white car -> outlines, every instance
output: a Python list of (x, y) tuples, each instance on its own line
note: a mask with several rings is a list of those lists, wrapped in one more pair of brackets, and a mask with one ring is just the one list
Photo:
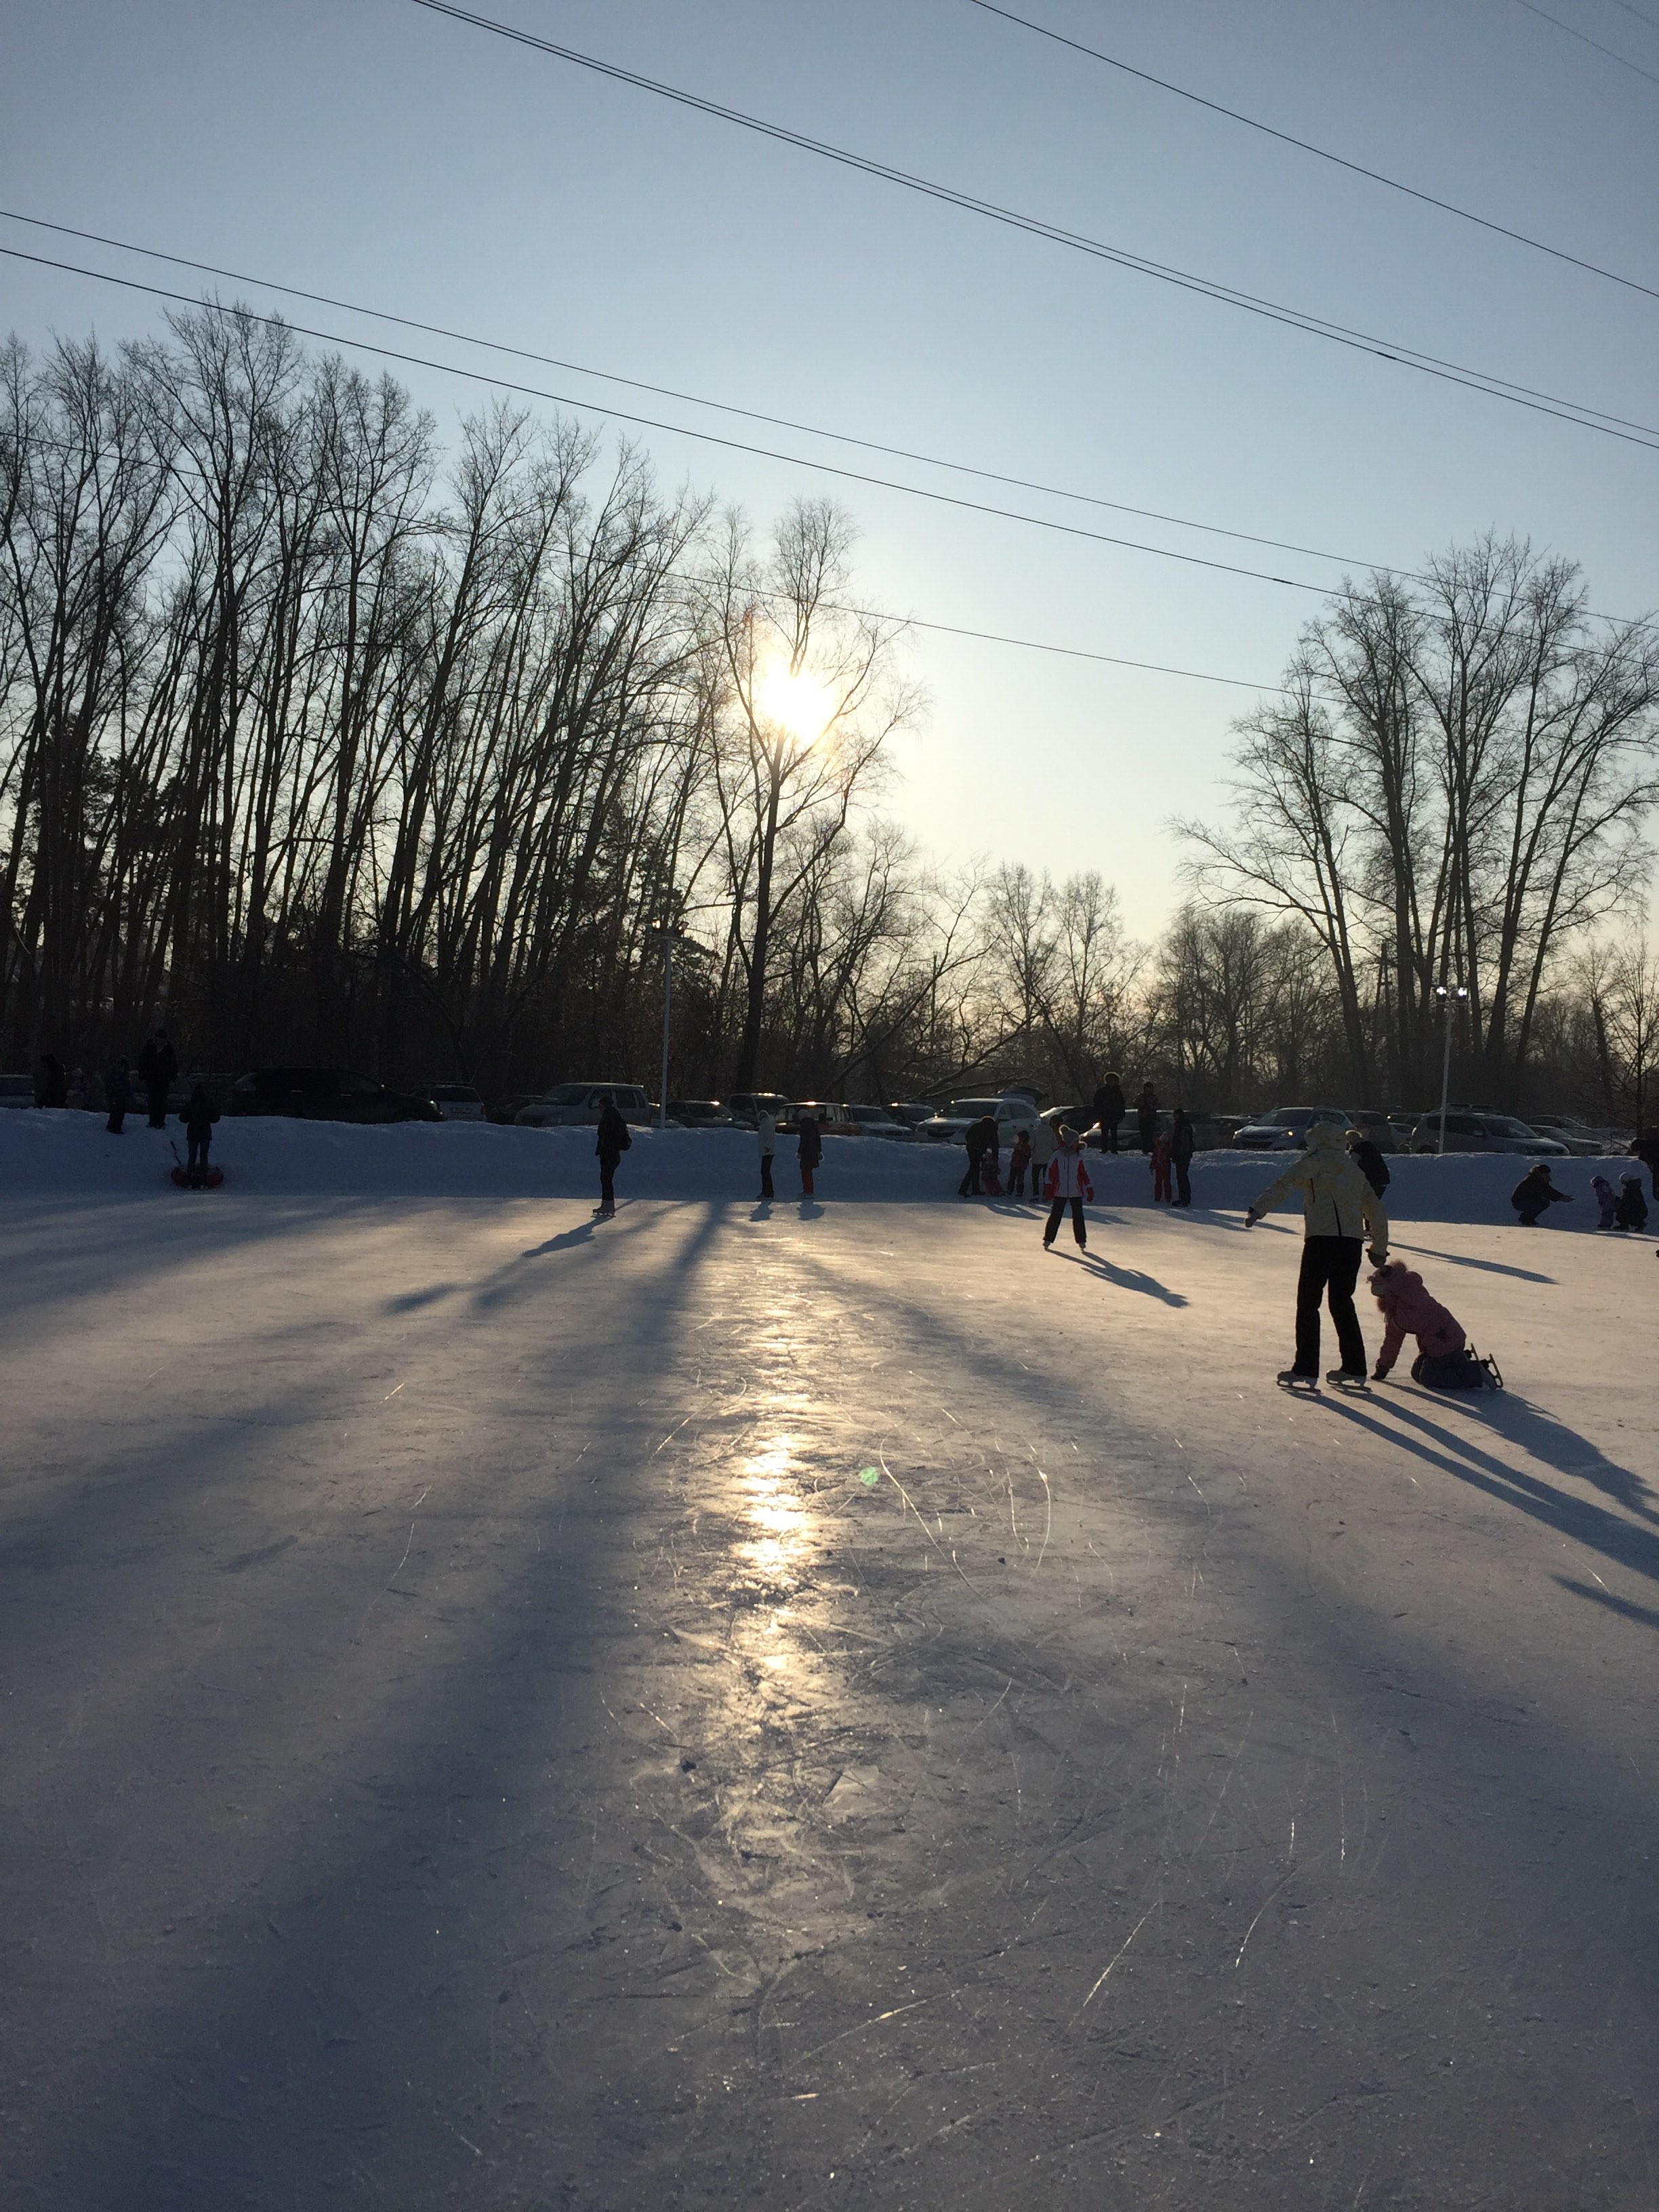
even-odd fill
[(1035, 1132), (1040, 1117), (1035, 1100), (1023, 1095), (952, 1100), (943, 1113), (919, 1125), (917, 1137), (936, 1142), (962, 1144), (970, 1125), (989, 1115), (997, 1121), (999, 1146), (1006, 1150), (1023, 1130), (1029, 1137)]
[(520, 1109), (514, 1117), (517, 1125), (532, 1127), (597, 1126), (605, 1099), (610, 1098), (625, 1121), (638, 1126), (650, 1126), (653, 1116), (645, 1090), (631, 1084), (582, 1082), (563, 1083)]
[(917, 1132), (908, 1124), (890, 1115), (884, 1106), (848, 1103), (845, 1110), (855, 1134), (880, 1138), (891, 1141), (914, 1141)]

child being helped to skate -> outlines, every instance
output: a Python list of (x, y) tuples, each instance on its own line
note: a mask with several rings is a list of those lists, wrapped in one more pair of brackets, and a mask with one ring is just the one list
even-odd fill
[(1309, 1127), (1305, 1149), (1258, 1198), (1245, 1214), (1247, 1229), (1294, 1194), (1301, 1194), (1304, 1217), (1304, 1242), (1297, 1295), (1294, 1363), (1277, 1378), (1287, 1389), (1316, 1389), (1318, 1383), (1322, 1298), (1327, 1301), (1339, 1340), (1340, 1363), (1326, 1378), (1340, 1386), (1364, 1389), (1368, 1381), (1367, 1357), (1353, 1300), (1365, 1237), (1369, 1234), (1372, 1262), (1380, 1268), (1387, 1262), (1388, 1219), (1382, 1202), (1346, 1148), (1344, 1130), (1334, 1122), (1316, 1122)]
[(1502, 1378), (1491, 1358), (1480, 1360), (1468, 1346), (1466, 1332), (1449, 1310), (1428, 1292), (1421, 1276), (1397, 1260), (1380, 1266), (1369, 1280), (1384, 1323), (1384, 1336), (1371, 1379), (1379, 1382), (1388, 1379), (1407, 1336), (1415, 1337), (1419, 1352), (1409, 1370), (1412, 1380), (1425, 1387), (1446, 1391), (1501, 1387)]

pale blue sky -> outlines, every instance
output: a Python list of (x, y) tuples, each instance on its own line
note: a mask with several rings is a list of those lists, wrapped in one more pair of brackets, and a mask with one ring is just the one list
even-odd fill
[[(1398, 565), (1491, 526), (1579, 558), (1599, 608), (1631, 614), (1656, 605), (1656, 455), (1274, 327), (783, 148), (391, 0), (0, 0), (0, 204), (726, 399), (1201, 520)], [(1659, 422), (1659, 306), (1316, 162), (1013, 28), (961, 0), (482, 0), (480, 10), (802, 131), (1249, 290), (1647, 422)], [(1228, 104), (1659, 288), (1659, 88), (1508, 0), (1027, 1), (1022, 11)], [(933, 702), (926, 728), (902, 744), (893, 808), (944, 859), (981, 851), (1115, 879), (1134, 927), (1155, 929), (1176, 894), (1169, 813), (1216, 805), (1230, 723), (1249, 694), (916, 634), (909, 656)], [(897, 611), (1271, 681), (1315, 599), (850, 487), (864, 588)], [(160, 307), (82, 280), (0, 260), (0, 323), (34, 342), (94, 326), (110, 341), (154, 327)], [(823, 477), (652, 434), (661, 467), (768, 515)], [(1552, 0), (1550, 12), (1659, 76), (1659, 34), (1613, 0)], [(1045, 511), (1223, 558), (1253, 558), (1222, 541), (1035, 501)], [(447, 426), (478, 392), (437, 374), (404, 372)], [(1280, 554), (1262, 565), (1322, 582), (1339, 570)], [(603, 405), (605, 386), (529, 374)], [(146, 275), (106, 251), (70, 255)], [(0, 223), (0, 243), (41, 243)]]

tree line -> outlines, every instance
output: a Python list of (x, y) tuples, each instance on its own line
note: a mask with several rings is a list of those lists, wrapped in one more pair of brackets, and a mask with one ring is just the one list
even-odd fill
[(165, 1018), (198, 1069), (317, 1061), (360, 1066), (396, 1084), (459, 1077), (501, 1098), (576, 1073), (656, 1083), (665, 931), (675, 933), (671, 1090), (706, 1096), (770, 1085), (799, 1096), (916, 1097), (1018, 1080), (1081, 1097), (1111, 1068), (1218, 1109), (1300, 1094), (1419, 1104), (1438, 1086), (1437, 982), (1455, 975), (1473, 994), (1460, 1072), (1496, 1104), (1545, 1079), (1622, 1110), (1653, 1057), (1652, 981), (1638, 950), (1595, 934), (1636, 901), (1654, 787), (1656, 647), (1651, 624), (1595, 625), (1571, 569), (1493, 543), (1449, 557), (1416, 586), (1383, 577), (1345, 592), (1304, 637), (1281, 696), (1241, 727), (1231, 827), (1187, 824), (1192, 896), (1157, 945), (1131, 942), (1109, 884), (1003, 865), (941, 872), (880, 811), (893, 741), (922, 711), (902, 664), (902, 625), (860, 604), (848, 517), (826, 501), (798, 501), (767, 535), (698, 493), (665, 489), (640, 452), (501, 404), (465, 422), (453, 453), (400, 385), (307, 351), (282, 324), (211, 305), (116, 353), (65, 339), (38, 360), (14, 340), (0, 365), (0, 1057), (97, 1061)]

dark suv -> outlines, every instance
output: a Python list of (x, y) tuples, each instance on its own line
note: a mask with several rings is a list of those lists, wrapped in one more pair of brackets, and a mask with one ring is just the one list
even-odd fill
[(229, 1109), (233, 1115), (266, 1115), (367, 1123), (443, 1120), (441, 1110), (433, 1099), (400, 1093), (354, 1071), (338, 1068), (283, 1067), (258, 1069), (239, 1079), (230, 1091)]

